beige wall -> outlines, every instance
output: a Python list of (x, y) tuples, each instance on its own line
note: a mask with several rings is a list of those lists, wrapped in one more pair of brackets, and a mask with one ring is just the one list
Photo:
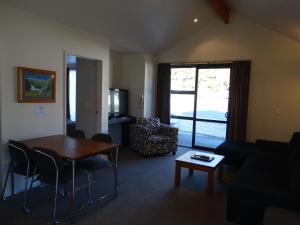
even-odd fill
[(126, 54), (111, 52), (110, 63), (111, 72), (110, 73), (110, 88), (118, 88), (125, 89), (129, 90), (129, 114), (135, 117), (154, 117), (154, 103), (156, 80), (156, 69), (157, 59), (151, 55), (139, 54)]
[(294, 131), (300, 131), (300, 44), (297, 42), (236, 15), (232, 15), (230, 25), (225, 25), (218, 18), (209, 24), (196, 35), (182, 42), (159, 57), (159, 62), (190, 62), (225, 61), (249, 59), (252, 60), (252, 71), (251, 75), (248, 124), (248, 140), (252, 141), (258, 138), (265, 138), (277, 140), (288, 141)]
[(114, 53), (114, 57), (111, 61), (114, 66), (113, 69), (112, 80), (113, 80), (111, 88), (117, 88), (129, 90), (129, 114), (135, 117), (142, 117), (144, 112), (143, 104), (140, 100), (141, 95), (144, 91), (144, 80), (145, 66), (144, 55), (140, 54), (122, 54)]
[[(92, 58), (102, 61), (102, 94), (102, 113), (101, 130), (105, 132), (107, 129), (108, 98), (109, 74), (109, 43), (92, 35), (78, 31), (37, 16), (18, 10), (0, 4), (0, 76), (1, 86), (0, 90), (1, 100), (1, 172), (6, 171), (9, 158), (5, 145), (9, 139), (15, 139), (19, 140), (29, 138), (63, 133), (65, 116), (64, 109), (64, 52), (88, 58)], [(21, 66), (52, 70), (56, 71), (57, 75), (56, 103), (40, 104), (45, 106), (47, 115), (40, 118), (34, 117), (34, 107), (38, 104), (24, 103), (16, 103), (17, 85), (17, 80), (16, 67)]]
[(156, 61), (155, 57), (148, 55), (146, 55), (145, 58), (145, 69), (144, 98), (144, 117), (151, 118), (154, 114), (154, 101), (153, 101), (155, 94), (155, 87), (156, 85), (155, 80), (156, 66)]

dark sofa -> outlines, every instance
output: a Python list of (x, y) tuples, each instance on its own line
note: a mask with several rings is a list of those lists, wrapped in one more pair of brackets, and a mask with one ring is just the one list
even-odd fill
[[(296, 132), (289, 143), (278, 142), (261, 140), (257, 140), (256, 143), (246, 143), (226, 142), (218, 147), (217, 153), (222, 154), (228, 157), (227, 162), (228, 163), (242, 166), (236, 177), (230, 185), (228, 189), (227, 204), (227, 219), (238, 224), (249, 225), (258, 225), (262, 224), (265, 210), (269, 207), (278, 207), (300, 212), (300, 133)], [(229, 144), (233, 144), (231, 149)]]

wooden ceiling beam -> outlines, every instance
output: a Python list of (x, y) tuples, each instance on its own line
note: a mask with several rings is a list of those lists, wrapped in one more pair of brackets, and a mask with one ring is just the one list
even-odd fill
[(211, 3), (214, 9), (220, 17), (221, 17), (225, 24), (229, 24), (229, 17), (230, 11), (224, 2), (224, 0), (210, 0)]

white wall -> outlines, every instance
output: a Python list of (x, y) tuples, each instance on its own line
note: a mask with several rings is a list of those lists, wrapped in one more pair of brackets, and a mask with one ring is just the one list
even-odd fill
[[(15, 139), (19, 140), (24, 139), (55, 134), (60, 134), (64, 132), (65, 111), (64, 106), (64, 52), (88, 58), (92, 58), (102, 61), (102, 106), (102, 115), (101, 128), (103, 132), (107, 131), (108, 100), (109, 72), (109, 43), (92, 35), (88, 34), (31, 14), (0, 4), (0, 56), (6, 56), (0, 58), (1, 92), (1, 157), (2, 172), (6, 170), (9, 158), (5, 144), (10, 139)], [(37, 104), (25, 103), (16, 103), (17, 85), (17, 80), (16, 67), (21, 66), (52, 70), (56, 71), (57, 75), (56, 103), (40, 104), (45, 105), (47, 114), (45, 117), (37, 118), (34, 115), (34, 106)]]
[(297, 42), (236, 15), (232, 15), (230, 25), (225, 25), (218, 19), (209, 24), (196, 35), (182, 42), (159, 57), (159, 62), (206, 62), (240, 60), (247, 59), (252, 60), (252, 67), (248, 115), (248, 140), (252, 141), (258, 138), (265, 138), (284, 141), (289, 140), (293, 132), (300, 130), (300, 119), (299, 121), (300, 110), (300, 44)]

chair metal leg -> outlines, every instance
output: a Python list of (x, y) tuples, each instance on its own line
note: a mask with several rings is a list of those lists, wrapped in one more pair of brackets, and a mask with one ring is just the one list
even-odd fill
[(92, 203), (90, 204), (94, 203), (91, 199), (91, 184), (92, 182), (91, 177), (91, 173), (89, 172), (87, 172), (87, 180), (88, 188), (87, 186), (88, 196), (88, 203)]
[(28, 179), (29, 179), (27, 175), (25, 178), (25, 183), (24, 198), (23, 207), (25, 212), (28, 213), (31, 211), (27, 208), (27, 203), (28, 191), (28, 187), (27, 189), (28, 185)]
[(1, 195), (1, 198), (4, 200), (6, 200), (5, 196), (4, 198), (6, 188), (9, 175), (11, 173), (10, 168), (10, 166), (9, 166), (5, 180), (3, 188)]
[(36, 168), (34, 168), (33, 174), (31, 178), (30, 185), (27, 196), (26, 195), (26, 199), (24, 207), (26, 210), (27, 208), (29, 212), (30, 210), (28, 208), (28, 204), (30, 195), (32, 188), (33, 182), (37, 180), (35, 180), (36, 172)]
[(11, 172), (11, 196), (14, 196), (14, 172)]
[(58, 224), (60, 222), (56, 220), (56, 212), (57, 202), (58, 188), (58, 182), (56, 182), (55, 189), (55, 195), (54, 202), (53, 217), (53, 222), (54, 224)]

